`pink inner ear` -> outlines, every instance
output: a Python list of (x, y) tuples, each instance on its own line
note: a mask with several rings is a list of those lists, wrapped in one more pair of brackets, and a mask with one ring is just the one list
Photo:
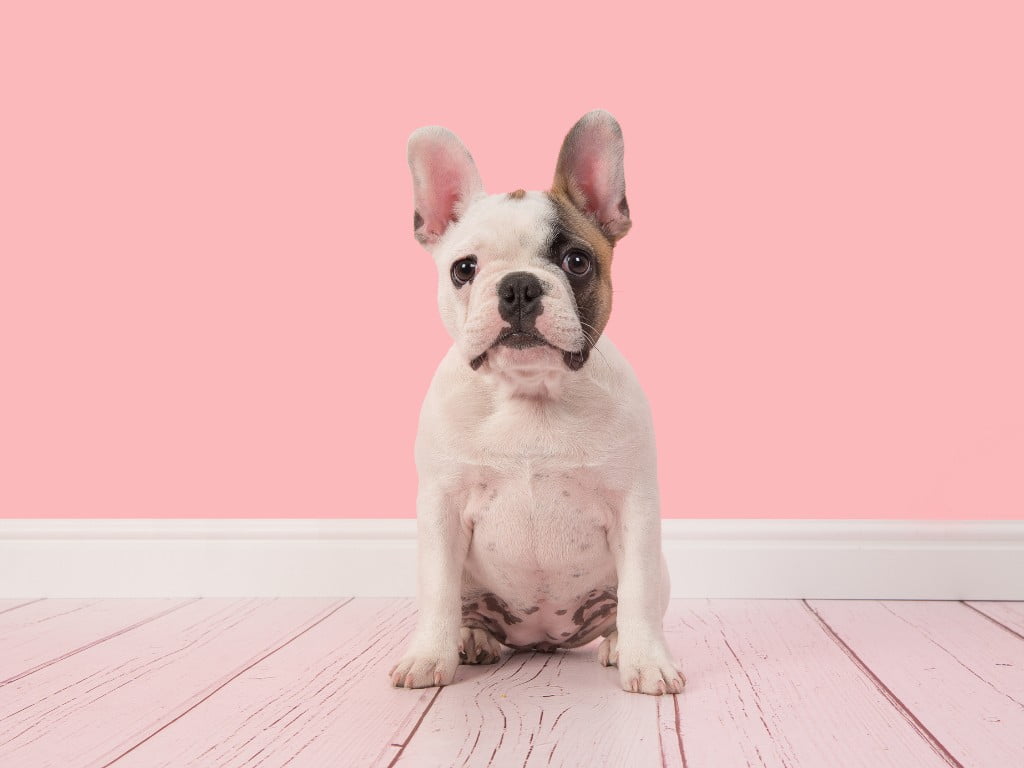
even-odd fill
[(428, 175), (424, 185), (424, 196), (421, 214), (424, 218), (426, 231), (429, 235), (440, 236), (451, 222), (455, 220), (455, 209), (463, 192), (463, 181), (466, 168), (460, 168), (458, 160), (442, 147), (432, 147), (423, 159)]
[(575, 178), (575, 182), (586, 199), (586, 207), (587, 211), (597, 216), (599, 220), (605, 220), (604, 212), (612, 205), (609, 201), (609, 197), (612, 193), (609, 187), (608, 181), (611, 177), (612, 169), (604, 156), (597, 147), (588, 147), (580, 153)]
[(415, 235), (425, 246), (435, 242), (475, 198), (483, 194), (483, 188), (471, 156), (456, 136), (445, 129), (436, 126), (420, 129), (409, 138), (409, 161), (413, 176), (416, 211), (423, 220)]
[(618, 208), (625, 194), (622, 166), (622, 141), (615, 122), (608, 123), (599, 118), (588, 120), (586, 116), (574, 128), (567, 139), (562, 160), (561, 170), (567, 179), (586, 200), (576, 202), (588, 213), (594, 216), (602, 226), (610, 225), (617, 235), (628, 220)]

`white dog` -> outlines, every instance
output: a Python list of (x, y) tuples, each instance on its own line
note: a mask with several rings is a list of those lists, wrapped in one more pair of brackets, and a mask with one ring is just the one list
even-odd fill
[(415, 236), (437, 261), (440, 316), (455, 342), (440, 364), (422, 407), (415, 452), (420, 481), (417, 503), (419, 603), (418, 624), (406, 655), (390, 672), (393, 685), (414, 688), (450, 684), (458, 665), (497, 662), (502, 646), (539, 652), (580, 646), (603, 635), (597, 658), (604, 665), (617, 665), (624, 690), (652, 694), (681, 691), (684, 681), (666, 646), (661, 622), (671, 592), (661, 544), (655, 443), (647, 401), (628, 363), (602, 333), (610, 314), (612, 247), (631, 227), (624, 185), (622, 132), (615, 118), (603, 111), (585, 114), (565, 138), (550, 191), (487, 195), (470, 154), (455, 134), (440, 127), (422, 127), (409, 138), (408, 157), (413, 179)]

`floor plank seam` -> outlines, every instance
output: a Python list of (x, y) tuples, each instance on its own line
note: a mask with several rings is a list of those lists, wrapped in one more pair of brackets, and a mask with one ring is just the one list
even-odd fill
[[(974, 669), (936, 639), (922, 627), (893, 611), (891, 607), (879, 601), (884, 609), (918, 633), (972, 676), (998, 694), (1005, 696), (1016, 705), (1024, 710), (1024, 703), (997, 688), (992, 682), (981, 675)], [(1001, 626), (1000, 622), (995, 622)]]
[(426, 716), (445, 687), (441, 686), (435, 692), (426, 706), (406, 739), (402, 744), (392, 761), (388, 764), (387, 768), (392, 768), (396, 765), (405, 749), (412, 740)]
[(37, 598), (2, 610), (0, 610), (0, 614), (6, 613), (31, 605), (42, 601), (48, 598)]
[(1022, 640), (1024, 640), (1024, 635), (1015, 630), (989, 614), (973, 605), (969, 602), (961, 600), (959, 602), (987, 619), (998, 626)]
[(195, 602), (201, 598), (193, 598), (182, 602), (156, 614), (145, 618), (127, 627), (122, 628), (114, 632), (90, 642), (8, 678), (0, 681), (0, 687), (13, 683), (61, 661), (65, 660), (111, 639), (115, 638), (170, 614)]
[[(695, 684), (681, 697), (635, 697), (612, 684), (613, 670), (600, 669), (600, 681), (583, 653), (504, 653), (496, 666), (462, 667), (455, 686), (400, 691), (382, 682), (392, 657), (407, 644), (416, 617), (410, 600), (329, 598), (293, 600), (253, 599), (209, 600), (186, 596), (132, 602), (17, 598), (1, 602), (0, 633), (11, 650), (0, 674), (0, 764), (146, 768), (174, 764), (293, 768), (341, 762), (391, 768), (426, 765), (644, 765), (679, 768), (707, 765), (831, 766), (838, 768), (873, 765), (957, 768), (1024, 765), (1021, 655), (1024, 651), (1024, 602), (831, 600), (674, 601), (666, 619), (666, 636), (673, 658), (688, 658)], [(963, 613), (965, 604), (988, 621)]]
[(682, 768), (688, 768), (683, 741), (679, 703), (679, 695), (672, 696), (675, 713), (675, 727)]
[(352, 602), (356, 598), (349, 598), (340, 602), (317, 619), (309, 624), (300, 631), (288, 637), (258, 657), (253, 659), (221, 684), (166, 723), (154, 730), (129, 748), (98, 768), (108, 768), (118, 762), (140, 746), (171, 726), (194, 709), (215, 695), (247, 671), (279, 651), (320, 624), (345, 606)]
[(807, 600), (803, 598), (802, 603), (823, 630), (838, 646), (889, 702), (930, 746), (936, 754), (940, 757), (952, 768), (965, 768), (961, 762), (951, 753), (946, 748), (902, 701), (867, 665), (859, 656), (838, 634)]

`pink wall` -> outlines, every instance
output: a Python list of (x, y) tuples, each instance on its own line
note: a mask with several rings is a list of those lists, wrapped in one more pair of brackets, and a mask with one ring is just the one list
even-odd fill
[(126, 3), (6, 4), (0, 12), (0, 70), (4, 137), (0, 145), (0, 516), (257, 517), (412, 516), (415, 484), (412, 447), (420, 399), (447, 341), (435, 312), (435, 267), (411, 236), (411, 189), (404, 158), (405, 138), (418, 125), (442, 122), (465, 138), (491, 191), (546, 187), (563, 133), (588, 108), (609, 108), (623, 123), (633, 230), (618, 248), (611, 336), (632, 360), (650, 394), (658, 427), (666, 517), (1024, 517), (1024, 53), (1020, 3), (851, 3), (709, 3), (657, 17), (654, 4), (467, 3), (458, 11), (437, 4), (405, 5), (324, 3)]

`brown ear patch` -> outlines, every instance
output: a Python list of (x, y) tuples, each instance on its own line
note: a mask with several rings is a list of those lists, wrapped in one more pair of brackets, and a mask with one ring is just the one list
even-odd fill
[(507, 194), (507, 198), (514, 200), (519, 200), (524, 198), (526, 194), (525, 189), (517, 189)]
[(611, 271), (613, 252), (613, 245), (593, 220), (578, 209), (564, 192), (553, 190), (547, 194), (554, 204), (556, 212), (555, 232), (550, 257), (560, 265), (563, 253), (575, 243), (585, 246), (593, 258), (592, 274), (588, 279), (581, 281), (570, 279), (576, 302), (580, 321), (587, 338), (586, 346), (582, 355), (573, 356), (573, 363), (567, 360), (567, 364), (574, 369), (582, 366), (590, 350), (597, 341), (608, 321), (612, 305)]

